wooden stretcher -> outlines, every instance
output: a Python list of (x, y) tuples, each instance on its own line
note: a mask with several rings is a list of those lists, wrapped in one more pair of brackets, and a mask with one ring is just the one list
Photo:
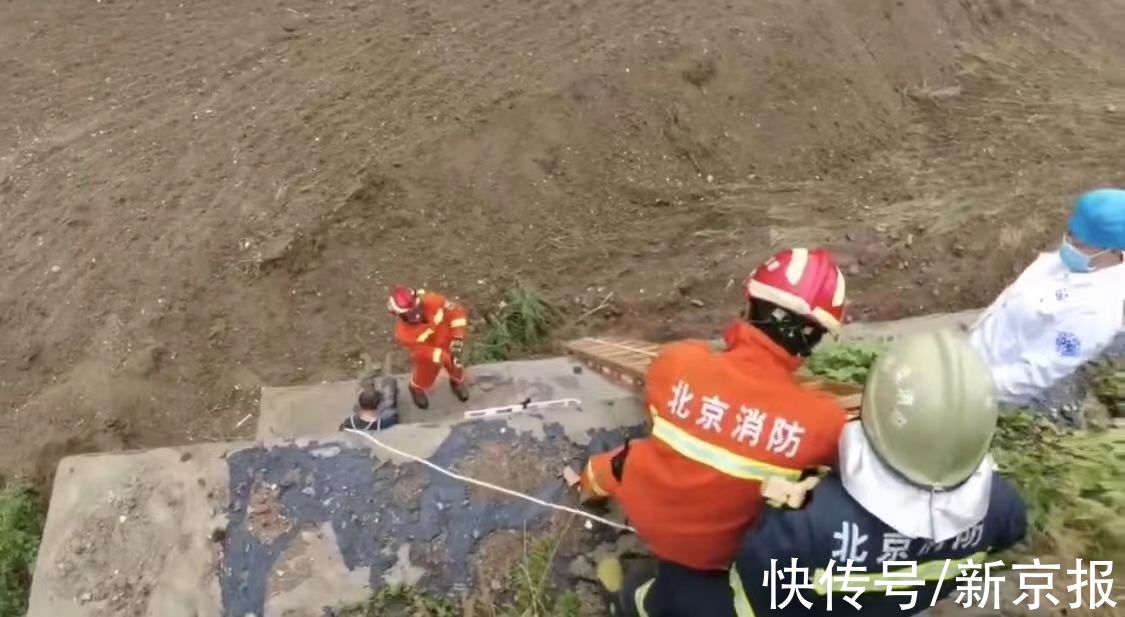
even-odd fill
[[(617, 337), (588, 337), (564, 343), (564, 348), (568, 354), (612, 381), (628, 388), (638, 390), (642, 389), (649, 364), (661, 349), (661, 345), (641, 340)], [(861, 405), (862, 387), (832, 382), (804, 373), (798, 373), (797, 378), (805, 385), (831, 393), (835, 396), (843, 408), (857, 414)]]

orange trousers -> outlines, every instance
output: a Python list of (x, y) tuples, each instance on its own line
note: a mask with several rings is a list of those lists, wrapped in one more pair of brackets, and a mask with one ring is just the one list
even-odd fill
[(445, 351), (442, 363), (435, 363), (431, 361), (415, 359), (412, 373), (411, 385), (422, 390), (427, 390), (433, 385), (441, 371), (443, 367), (452, 382), (460, 382), (464, 380), (464, 367), (454, 365), (449, 353)]

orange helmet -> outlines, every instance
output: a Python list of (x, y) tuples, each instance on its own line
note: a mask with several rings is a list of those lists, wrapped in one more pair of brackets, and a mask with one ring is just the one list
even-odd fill
[(418, 306), (419, 300), (418, 295), (414, 289), (400, 285), (394, 287), (388, 301), (388, 311), (394, 314), (400, 315), (412, 311)]
[(845, 310), (845, 282), (844, 277), (831, 253), (823, 248), (795, 248), (782, 250), (754, 270), (747, 278), (744, 284), (744, 292), (748, 301), (756, 299), (770, 302), (791, 312), (811, 319), (833, 335), (838, 336), (842, 327)]

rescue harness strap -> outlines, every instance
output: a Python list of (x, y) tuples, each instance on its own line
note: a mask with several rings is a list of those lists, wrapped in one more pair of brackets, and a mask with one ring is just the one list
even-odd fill
[(348, 428), (344, 431), (361, 436), (381, 448), (402, 457), (421, 464), (441, 474), (461, 482), (478, 486), (531, 502), (541, 506), (575, 515), (616, 529), (635, 533), (635, 529), (630, 526), (621, 524), (598, 516), (582, 510), (549, 502), (506, 488), (451, 472), (421, 457), (404, 452), (386, 444), (368, 433)]

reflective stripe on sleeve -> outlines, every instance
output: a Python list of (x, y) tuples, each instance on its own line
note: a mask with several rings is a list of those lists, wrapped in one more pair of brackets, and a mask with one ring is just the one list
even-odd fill
[(450, 328), (459, 328), (467, 326), (467, 320), (464, 318), (456, 318), (450, 322)]
[(720, 447), (702, 440), (685, 431), (663, 417), (655, 416), (653, 420), (652, 436), (658, 439), (682, 455), (730, 476), (746, 480), (763, 481), (772, 476), (777, 476), (793, 480), (799, 480), (802, 470), (776, 466), (732, 453)]
[(443, 322), (444, 318), (444, 313), (443, 309), (438, 309), (433, 318), (433, 325), (439, 325)]
[(417, 338), (417, 342), (425, 342), (430, 336), (434, 334), (434, 330), (432, 328), (428, 328), (422, 332)]
[(433, 350), (432, 359), (435, 364), (440, 364), (442, 360), (442, 351), (439, 347)]

